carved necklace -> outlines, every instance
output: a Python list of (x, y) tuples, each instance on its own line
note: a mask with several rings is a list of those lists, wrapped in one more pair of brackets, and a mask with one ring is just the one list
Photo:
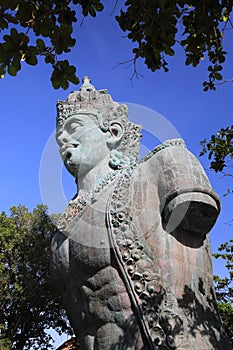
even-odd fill
[(58, 221), (57, 226), (59, 230), (64, 230), (72, 220), (76, 217), (78, 218), (82, 216), (88, 206), (96, 202), (100, 194), (110, 183), (114, 181), (117, 176), (122, 173), (123, 169), (124, 168), (120, 168), (120, 169), (113, 171), (109, 172), (104, 178), (97, 186), (94, 190), (84, 197), (85, 196), (78, 196), (74, 198), (74, 199), (70, 201), (67, 207), (60, 217)]

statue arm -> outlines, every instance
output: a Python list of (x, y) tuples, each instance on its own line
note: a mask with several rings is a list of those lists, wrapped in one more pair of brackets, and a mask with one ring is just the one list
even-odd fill
[(177, 229), (182, 229), (182, 231), (191, 232), (198, 234), (204, 235), (210, 231), (218, 216), (220, 209), (219, 199), (217, 195), (212, 189), (208, 179), (200, 163), (194, 155), (187, 150), (184, 144), (177, 145), (173, 144), (171, 139), (171, 146), (163, 148), (151, 158), (151, 164), (154, 169), (159, 194), (161, 215), (162, 215), (163, 226), (167, 231), (171, 232)]
[(57, 289), (63, 291), (64, 287), (66, 283), (66, 277), (69, 270), (69, 241), (65, 235), (61, 232), (59, 231), (58, 230), (52, 240), (51, 245), (50, 268), (50, 274), (52, 282), (56, 285)]
[(216, 221), (219, 213), (219, 204), (215, 196), (213, 191), (207, 191), (201, 188), (194, 188), (192, 189), (187, 189), (184, 191), (175, 191), (171, 196), (167, 198), (162, 213), (163, 225), (166, 230), (170, 232), (177, 228), (181, 229), (185, 231), (203, 235), (207, 234), (211, 229)]

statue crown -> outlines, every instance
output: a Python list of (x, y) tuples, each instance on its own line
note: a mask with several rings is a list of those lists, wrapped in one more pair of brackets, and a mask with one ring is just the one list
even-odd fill
[(94, 116), (99, 126), (104, 132), (108, 131), (110, 121), (120, 121), (124, 129), (124, 135), (120, 144), (118, 150), (129, 157), (134, 162), (138, 159), (139, 155), (140, 137), (141, 126), (133, 123), (128, 120), (128, 107), (124, 104), (120, 104), (114, 101), (106, 89), (96, 90), (94, 86), (91, 84), (91, 80), (86, 76), (82, 80), (83, 83), (78, 91), (71, 92), (65, 101), (57, 100), (57, 128), (61, 127), (65, 120), (71, 116), (77, 114), (84, 112), (89, 114), (90, 116)]
[(67, 118), (71, 115), (78, 113), (84, 110), (87, 111), (91, 111), (94, 113), (101, 114), (104, 120), (110, 112), (120, 104), (114, 102), (106, 89), (96, 90), (94, 86), (91, 84), (91, 80), (86, 76), (82, 79), (83, 83), (79, 90), (70, 93), (65, 101), (57, 101), (57, 126), (62, 125)]

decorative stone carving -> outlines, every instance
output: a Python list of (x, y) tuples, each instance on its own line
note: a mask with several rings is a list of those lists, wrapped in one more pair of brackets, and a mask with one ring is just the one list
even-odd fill
[(191, 349), (209, 350), (232, 349), (224, 331), (217, 310), (212, 275), (211, 254), (208, 233), (216, 221), (220, 208), (218, 196), (212, 189), (206, 176), (199, 162), (186, 148), (184, 141), (180, 139), (169, 140), (158, 146), (138, 163), (140, 127), (128, 121), (126, 106), (113, 102), (106, 90), (96, 90), (86, 76), (80, 90), (70, 94), (66, 101), (58, 101), (57, 139), (65, 166), (76, 179), (78, 186), (77, 193), (61, 216), (58, 225), (59, 230), (52, 241), (52, 254), (51, 271), (58, 288), (62, 294), (69, 319), (76, 335), (80, 341), (80, 350), (104, 350)]

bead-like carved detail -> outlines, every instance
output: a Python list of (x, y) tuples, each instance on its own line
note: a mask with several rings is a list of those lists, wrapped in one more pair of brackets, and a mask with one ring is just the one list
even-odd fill
[(171, 146), (180, 146), (186, 148), (186, 145), (183, 139), (177, 138), (178, 139), (174, 139), (168, 140), (161, 144), (156, 147), (143, 158), (140, 162), (141, 163), (145, 162), (157, 153), (162, 150)]
[(122, 268), (128, 290), (136, 309), (139, 309), (139, 320), (142, 314), (143, 329), (146, 329), (150, 339), (150, 349), (157, 349), (161, 348), (165, 349), (173, 349), (178, 348), (183, 342), (183, 322), (180, 316), (175, 312), (177, 301), (167, 286), (166, 283), (156, 270), (155, 262), (148, 256), (144, 247), (142, 240), (137, 237), (137, 232), (133, 225), (133, 221), (130, 214), (129, 191), (131, 181), (131, 177), (135, 170), (136, 164), (134, 167), (130, 167), (122, 174), (118, 180), (110, 202), (109, 221), (112, 229), (109, 232), (111, 242), (118, 262)]
[(81, 217), (84, 213), (87, 208), (87, 206), (92, 204), (95, 203), (102, 190), (106, 188), (109, 184), (115, 180), (116, 176), (120, 174), (122, 170), (118, 170), (113, 172), (109, 172), (105, 177), (89, 195), (90, 196), (83, 197), (78, 196), (71, 200), (63, 213), (60, 217), (57, 223), (57, 226), (60, 231), (64, 230), (73, 219), (76, 218)]

